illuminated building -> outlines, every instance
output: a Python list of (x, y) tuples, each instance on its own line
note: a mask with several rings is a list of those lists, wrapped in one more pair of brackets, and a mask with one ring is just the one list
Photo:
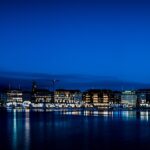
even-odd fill
[(140, 89), (138, 90), (137, 91), (137, 97), (138, 105), (141, 107), (150, 107), (150, 89)]
[(52, 92), (48, 91), (50, 90), (44, 89), (38, 89), (37, 86), (36, 82), (34, 82), (36, 81), (32, 82), (32, 91), (31, 102), (34, 103), (51, 103), (52, 99)]
[(52, 98), (52, 94), (49, 90), (43, 89), (36, 89), (36, 91), (35, 91), (33, 96), (31, 97), (35, 100), (33, 101), (31, 102), (38, 103), (51, 103)]
[(18, 90), (9, 90), (7, 93), (7, 100), (6, 104), (7, 106), (11, 106), (15, 107), (23, 105), (22, 104), (23, 100), (22, 96), (23, 97), (22, 91)]
[(83, 93), (83, 101), (87, 103), (91, 103), (95, 106), (103, 106), (101, 107), (105, 106), (108, 106), (109, 104), (109, 102), (113, 101), (113, 92), (110, 90), (103, 90), (91, 89), (93, 90), (89, 90)]
[(91, 96), (91, 94), (87, 92), (83, 92), (82, 98), (85, 103), (92, 103)]
[(81, 102), (82, 98), (82, 93), (78, 90), (69, 90), (61, 89), (57, 89), (55, 92), (55, 96), (54, 94), (55, 98), (55, 103), (74, 103)]
[(135, 91), (123, 91), (121, 95), (121, 104), (125, 107), (136, 107), (137, 103), (137, 96)]

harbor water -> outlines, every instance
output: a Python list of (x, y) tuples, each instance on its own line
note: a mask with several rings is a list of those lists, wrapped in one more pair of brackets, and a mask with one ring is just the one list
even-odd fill
[(142, 150), (150, 148), (150, 111), (86, 111), (68, 111), (70, 110), (60, 111), (26, 110), (19, 110), (14, 109), (10, 110), (0, 110), (0, 150), (102, 150), (123, 149)]

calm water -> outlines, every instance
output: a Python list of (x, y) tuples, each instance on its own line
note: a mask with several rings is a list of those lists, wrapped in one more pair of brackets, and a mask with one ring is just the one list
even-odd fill
[(149, 112), (137, 112), (133, 111), (111, 112), (103, 111), (105, 112), (96, 112), (92, 113), (87, 111), (85, 112), (35, 112), (24, 111), (20, 112), (15, 110), (11, 111), (0, 111), (0, 150), (36, 150), (86, 150), (91, 150), (98, 149), (96, 150), (115, 149), (137, 149), (150, 149), (150, 119)]

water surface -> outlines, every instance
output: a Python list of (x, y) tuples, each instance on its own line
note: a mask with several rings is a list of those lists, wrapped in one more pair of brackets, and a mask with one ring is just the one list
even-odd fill
[(33, 111), (26, 110), (21, 111), (17, 110), (12, 110), (8, 111), (0, 111), (0, 150), (64, 150), (92, 150), (121, 149), (130, 149), (141, 150), (150, 148), (150, 115), (148, 111), (139, 112), (133, 111), (103, 111), (99, 112), (81, 111), (76, 112), (64, 111), (59, 112), (59, 111), (44, 112), (39, 110)]

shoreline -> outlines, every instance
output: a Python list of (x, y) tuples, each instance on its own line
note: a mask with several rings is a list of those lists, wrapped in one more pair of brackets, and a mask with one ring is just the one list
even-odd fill
[(136, 112), (140, 111), (138, 112), (143, 111), (150, 111), (150, 108), (120, 108), (122, 109), (114, 108), (116, 109), (108, 108), (37, 108), (39, 107), (35, 108), (26, 108), (20, 107), (12, 108), (0, 107), (0, 111), (3, 110), (32, 110), (30, 111), (35, 110), (41, 110), (45, 111), (43, 110), (56, 111), (92, 111), (90, 112), (94, 111), (92, 112), (97, 111), (99, 112), (104, 111), (116, 112), (127, 111), (136, 111)]

